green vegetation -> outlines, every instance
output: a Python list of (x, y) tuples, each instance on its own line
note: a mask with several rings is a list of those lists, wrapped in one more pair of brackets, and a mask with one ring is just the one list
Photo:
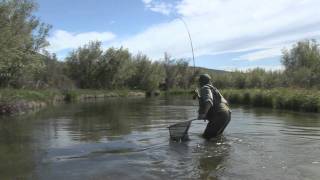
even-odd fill
[(62, 91), (50, 89), (46, 90), (35, 90), (15, 89), (0, 89), (0, 98), (2, 102), (28, 101), (33, 101), (49, 103), (54, 103), (54, 101), (76, 101), (82, 99), (100, 98), (109, 97), (124, 97), (132, 95), (135, 96), (141, 96), (145, 94), (141, 91), (115, 90), (109, 91), (111, 90), (99, 90), (81, 89)]
[(62, 94), (58, 91), (54, 90), (40, 90), (42, 91), (37, 90), (33, 90), (15, 89), (1, 89), (0, 92), (0, 98), (2, 102), (11, 102), (23, 100), (30, 101), (49, 102), (54, 99), (55, 96), (61, 95)]
[(36, 17), (32, 15), (38, 5), (32, 0), (2, 0), (0, 6), (0, 88), (31, 89), (57, 89), (65, 91), (76, 88), (83, 89), (106, 89), (110, 90), (119, 89), (135, 89), (150, 91), (158, 89), (161, 83), (164, 89), (179, 87), (190, 88), (194, 81), (195, 75), (188, 66), (187, 60), (181, 59), (171, 59), (167, 54), (163, 61), (153, 61), (143, 54), (133, 55), (126, 48), (110, 48), (105, 51), (102, 51), (101, 42), (91, 42), (73, 51), (66, 57), (64, 61), (58, 61), (55, 54), (48, 53), (44, 48), (48, 45), (47, 38), (50, 26), (40, 22)]
[(0, 71), (1, 75), (0, 84), (1, 87), (10, 87), (21, 88), (29, 84), (30, 81), (36, 81), (38, 73), (43, 69), (43, 65), (42, 56), (37, 53), (44, 49), (48, 44), (46, 38), (49, 32), (50, 26), (40, 22), (37, 18), (32, 15), (33, 11), (37, 8), (33, 1), (17, 0), (2, 0), (0, 3)]
[(289, 50), (284, 49), (281, 61), (285, 69), (282, 71), (267, 71), (263, 69), (259, 68), (253, 69), (245, 72), (237, 71), (229, 73), (211, 73), (214, 78), (215, 84), (217, 87), (224, 88), (233, 88), (237, 89), (254, 88), (266, 88), (266, 89), (283, 87), (287, 88), (291, 88), (320, 89), (320, 51), (319, 44), (314, 40), (304, 40), (306, 41), (301, 41), (296, 44)]
[(83, 89), (63, 91), (53, 90), (37, 90), (15, 89), (0, 89), (0, 115), (5, 114), (7, 115), (21, 113), (39, 109), (43, 107), (61, 102), (71, 102), (87, 100), (94, 99), (100, 99), (108, 97), (121, 97), (144, 96), (146, 93), (139, 91), (115, 90), (111, 91), (101, 90), (87, 90)]
[[(33, 14), (37, 6), (33, 0), (0, 0), (0, 90), (1, 95), (0, 101), (4, 102), (16, 100), (22, 97), (27, 100), (49, 101), (56, 95), (62, 94), (67, 101), (72, 101), (80, 97), (84, 97), (85, 93), (94, 95), (114, 91), (118, 94), (126, 95), (131, 90), (154, 92), (160, 89), (175, 94), (179, 94), (197, 87), (196, 79), (200, 73), (209, 73), (213, 77), (214, 85), (220, 89), (235, 89), (226, 91), (226, 95), (231, 102), (250, 104), (256, 106), (262, 106), (315, 112), (319, 112), (319, 94), (317, 90), (320, 88), (320, 51), (319, 46), (315, 40), (300, 41), (288, 50), (283, 50), (283, 55), (281, 61), (285, 69), (280, 71), (268, 71), (258, 68), (243, 72), (242, 71), (228, 72), (198, 68), (194, 71), (186, 59), (172, 59), (166, 52), (163, 59), (153, 60), (141, 53), (136, 55), (131, 54), (128, 49), (112, 47), (106, 50), (102, 49), (101, 42), (91, 42), (71, 52), (63, 61), (59, 61), (55, 54), (48, 53), (44, 48), (48, 45), (47, 38), (50, 26), (41, 22)], [(310, 90), (295, 90), (297, 88)]]
[(221, 92), (230, 103), (235, 103), (251, 105), (257, 107), (268, 107), (278, 109), (285, 109), (298, 111), (313, 112), (320, 112), (320, 92), (316, 90), (306, 90), (302, 89), (298, 90), (297, 89), (279, 88), (267, 90), (263, 89), (225, 89)]
[[(248, 105), (256, 107), (267, 107), (277, 109), (283, 109), (299, 111), (308, 112), (320, 112), (320, 91), (316, 90), (297, 89), (283, 88), (275, 88), (273, 89), (222, 89), (221, 92), (226, 99), (227, 99), (230, 104), (241, 104)], [(167, 95), (181, 95), (185, 96), (186, 94), (190, 99), (193, 94), (193, 91), (191, 91), (180, 89), (175, 89), (166, 92)]]
[(163, 59), (153, 60), (142, 54), (132, 55), (127, 48), (110, 48), (104, 51), (101, 46), (101, 42), (91, 42), (73, 51), (66, 57), (64, 61), (58, 61), (55, 54), (51, 54), (45, 51), (45, 47), (49, 44), (46, 40), (50, 26), (42, 23), (35, 17), (32, 14), (36, 8), (35, 2), (31, 0), (6, 0), (0, 2), (0, 43), (0, 87), (5, 88), (46, 89), (54, 89), (67, 90), (76, 88), (83, 89), (136, 89), (150, 91), (160, 89), (164, 90), (177, 89), (191, 89), (196, 87), (196, 77), (201, 73), (205, 72), (211, 74), (214, 80), (215, 85), (219, 88), (234, 88), (238, 89), (251, 88), (268, 88), (288, 87), (319, 88), (320, 80), (320, 51), (319, 46), (315, 40), (307, 40), (299, 42), (289, 50), (284, 50), (282, 60), (281, 60), (286, 70), (282, 71), (268, 71), (258, 68), (244, 72), (239, 71), (233, 72), (229, 72), (196, 68), (195, 73), (189, 65), (188, 60), (184, 59), (172, 59), (166, 52)]
[[(163, 75), (165, 74), (163, 64), (156, 62), (152, 62), (147, 56), (140, 54), (133, 56), (127, 49), (121, 48), (118, 49), (114, 48), (110, 48), (103, 53), (100, 42), (90, 42), (89, 44), (79, 48), (70, 54), (66, 59), (66, 68), (67, 76), (75, 82), (75, 86), (79, 88), (94, 89), (129, 89), (152, 90), (157, 89), (162, 80)], [(176, 68), (181, 68), (178, 64)]]
[(83, 89), (79, 89), (75, 90), (70, 90), (62, 92), (61, 94), (64, 98), (64, 101), (69, 102), (70, 102), (87, 99), (105, 98), (108, 97), (120, 97), (139, 96), (145, 96), (145, 93), (141, 91), (127, 90), (111, 90), (113, 91), (107, 90), (101, 90)]

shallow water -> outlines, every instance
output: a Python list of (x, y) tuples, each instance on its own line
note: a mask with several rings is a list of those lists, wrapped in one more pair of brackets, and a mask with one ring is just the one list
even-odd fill
[(218, 139), (207, 141), (201, 138), (201, 134), (207, 124), (202, 121), (194, 121), (189, 131), (190, 141), (182, 142), (174, 142), (169, 140), (168, 125), (196, 117), (197, 102), (183, 97), (168, 99), (154, 99), (136, 98), (126, 99), (116, 98), (101, 102), (90, 102), (75, 104), (67, 104), (49, 108), (33, 114), (11, 117), (0, 117), (0, 179), (70, 179), (203, 179), (311, 179), (318, 180), (320, 176), (320, 115), (240, 107), (232, 107), (232, 119), (223, 136)]

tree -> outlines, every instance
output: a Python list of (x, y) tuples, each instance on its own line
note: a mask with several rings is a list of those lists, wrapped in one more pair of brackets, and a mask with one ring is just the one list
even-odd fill
[(68, 74), (71, 79), (75, 81), (77, 86), (81, 88), (93, 88), (97, 86), (96, 75), (96, 74), (98, 70), (98, 62), (100, 59), (103, 52), (101, 48), (101, 42), (96, 41), (94, 42), (89, 42), (89, 44), (82, 46), (84, 47), (80, 47), (75, 51), (71, 52), (69, 56), (66, 58), (67, 68)]
[(40, 83), (37, 83), (39, 88), (52, 88), (65, 89), (69, 89), (73, 87), (73, 83), (67, 76), (66, 71), (65, 73), (66, 63), (63, 62), (58, 60), (55, 54), (46, 53), (44, 56), (44, 67), (36, 77), (35, 80)]
[(305, 87), (311, 87), (317, 85), (319, 85), (320, 81), (320, 53), (319, 44), (317, 44), (316, 40), (304, 40), (306, 41), (301, 41), (294, 45), (293, 45), (292, 49), (288, 50), (287, 49), (283, 50), (282, 63), (285, 67), (285, 72), (289, 80), (292, 85), (297, 85)]
[(0, 69), (1, 77), (0, 86), (5, 87), (9, 86), (18, 87), (22, 87), (32, 81), (35, 74), (39, 72), (43, 67), (42, 56), (38, 54), (49, 44), (46, 40), (50, 27), (50, 26), (40, 22), (32, 13), (36, 10), (36, 4), (31, 0), (1, 0), (0, 3)]
[(129, 83), (131, 88), (144, 90), (148, 91), (152, 91), (157, 89), (159, 86), (164, 77), (164, 70), (162, 64), (161, 64), (157, 62), (152, 62), (147, 56), (142, 54), (139, 54), (134, 57), (133, 58), (133, 65), (134, 71), (133, 75), (130, 79)]
[(122, 88), (126, 86), (127, 86), (129, 78), (131, 77), (134, 71), (134, 69), (132, 66), (132, 58), (130, 53), (128, 49), (120, 48), (118, 49), (114, 48), (110, 48), (104, 53), (103, 54), (98, 62), (99, 66), (97, 74), (97, 79), (100, 87), (111, 89), (114, 88)]

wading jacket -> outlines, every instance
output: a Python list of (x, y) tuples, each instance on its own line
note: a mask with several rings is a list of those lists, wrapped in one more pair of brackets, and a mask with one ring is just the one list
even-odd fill
[[(218, 89), (211, 85), (212, 84), (207, 84), (203, 86), (202, 86), (200, 90), (199, 105), (199, 114), (206, 114), (206, 119), (211, 120), (213, 119), (215, 115), (219, 112), (228, 112), (229, 110), (228, 104), (227, 102), (218, 90)], [(205, 107), (208, 105), (208, 101), (210, 103), (211, 107), (209, 108)]]

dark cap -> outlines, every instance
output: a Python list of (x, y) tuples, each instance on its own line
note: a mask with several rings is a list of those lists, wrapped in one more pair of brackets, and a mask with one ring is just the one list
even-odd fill
[(199, 82), (202, 84), (208, 84), (210, 82), (211, 78), (209, 74), (201, 74), (199, 78)]

